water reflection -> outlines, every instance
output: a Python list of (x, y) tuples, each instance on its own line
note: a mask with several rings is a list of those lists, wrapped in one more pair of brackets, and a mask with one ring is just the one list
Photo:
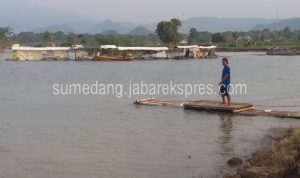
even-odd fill
[(216, 118), (215, 119), (220, 123), (218, 126), (218, 130), (215, 132), (219, 132), (221, 134), (218, 134), (216, 143), (217, 142), (220, 146), (220, 150), (221, 150), (220, 154), (224, 156), (230, 156), (233, 154), (234, 150), (234, 145), (232, 141), (233, 139), (234, 124), (234, 120), (237, 116), (232, 115), (234, 114), (227, 113), (209, 112), (205, 111), (189, 110), (184, 110), (184, 118), (188, 118), (191, 120), (195, 120), (200, 118), (203, 119), (203, 116)]
[(234, 129), (233, 126), (233, 116), (232, 114), (222, 113), (218, 113), (217, 115), (220, 119), (220, 123), (219, 127), (222, 133), (220, 137), (219, 135), (217, 142), (220, 144), (221, 152), (222, 155), (229, 155), (234, 151), (234, 147), (232, 141), (233, 138), (232, 133)]

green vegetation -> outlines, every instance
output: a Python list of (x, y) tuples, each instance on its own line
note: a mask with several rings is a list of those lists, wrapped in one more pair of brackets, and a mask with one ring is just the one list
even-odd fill
[(25, 32), (20, 32), (22, 33), (12, 35), (9, 39), (10, 45), (14, 43), (19, 43), (23, 45), (36, 46), (43, 46), (51, 44), (55, 44), (57, 46), (69, 46), (74, 44), (93, 45), (100, 45), (113, 44), (121, 46), (157, 46), (160, 42), (157, 36), (153, 34), (146, 36), (135, 36), (123, 35), (111, 33), (105, 35), (95, 34), (97, 35), (85, 34), (80, 34), (70, 33), (66, 34), (60, 31), (53, 33), (47, 32), (43, 33)]
[(257, 31), (241, 32), (231, 32), (231, 31), (219, 33), (200, 32), (193, 28), (190, 30), (189, 37), (189, 44), (196, 44), (211, 43), (215, 44), (219, 47), (224, 48), (241, 49), (266, 48), (282, 46), (300, 47), (300, 30), (296, 31), (289, 30), (291, 29), (287, 27), (285, 29), (281, 30), (270, 31), (269, 29), (265, 29), (261, 31)]
[(3, 27), (5, 28), (0, 28), (0, 50), (4, 48), (8, 45), (10, 44), (10, 40), (9, 36), (10, 37), (12, 33), (12, 29), (9, 27)]
[(189, 34), (188, 38), (189, 44), (200, 44), (207, 43), (211, 42), (211, 33), (207, 32), (200, 32), (195, 29), (196, 28), (191, 28)]
[(216, 45), (220, 48), (231, 50), (240, 50), (263, 49), (280, 46), (287, 46), (300, 48), (300, 30), (294, 31), (287, 27), (282, 30), (278, 30), (270, 31), (268, 28), (261, 31), (254, 30), (246, 32), (233, 32), (231, 31), (219, 33), (215, 33), (199, 31), (195, 28), (191, 28), (188, 34), (181, 34), (177, 31), (181, 25), (180, 20), (174, 18), (169, 21), (163, 21), (158, 23), (156, 31), (156, 34), (152, 33), (145, 36), (139, 36), (120, 34), (113, 31), (108, 31), (104, 34), (97, 34), (93, 35), (89, 34), (79, 34), (71, 33), (65, 34), (64, 32), (60, 31), (54, 33), (48, 32), (41, 33), (27, 32), (21, 32), (17, 34), (13, 34), (11, 29), (7, 27), (0, 28), (0, 47), (1, 49), (9, 47), (14, 43), (18, 43), (24, 46), (26, 45), (31, 46), (44, 46), (53, 44), (57, 46), (69, 46), (74, 44), (93, 45), (98, 45), (113, 44), (121, 46), (155, 46), (166, 45), (170, 46), (178, 44), (181, 39), (188, 37), (189, 45), (201, 45), (212, 44)]
[(182, 25), (181, 21), (175, 18), (174, 18), (170, 20), (172, 21), (162, 21), (158, 23), (156, 31), (155, 31), (159, 37), (160, 40), (164, 43), (168, 45), (173, 44), (175, 44), (179, 42), (180, 40), (180, 35), (178, 31), (178, 28)]

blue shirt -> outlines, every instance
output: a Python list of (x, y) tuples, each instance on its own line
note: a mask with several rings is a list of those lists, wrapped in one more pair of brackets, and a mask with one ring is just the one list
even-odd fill
[(230, 77), (230, 68), (227, 64), (226, 66), (224, 66), (222, 73), (222, 77), (221, 81), (223, 79), (226, 74), (228, 74), (228, 75), (227, 79), (222, 83), (226, 86), (228, 86), (229, 85), (231, 81), (229, 80), (231, 80)]

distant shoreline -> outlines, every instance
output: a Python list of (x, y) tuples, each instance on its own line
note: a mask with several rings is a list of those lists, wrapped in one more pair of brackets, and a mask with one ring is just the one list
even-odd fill
[(221, 47), (216, 49), (218, 50), (216, 51), (221, 52), (267, 52), (268, 49), (266, 48), (231, 48)]
[[(239, 48), (231, 47), (233, 48), (229, 47), (219, 47), (218, 49), (217, 47), (217, 52), (266, 52), (270, 49), (268, 48), (264, 48), (266, 47), (262, 48)], [(290, 47), (294, 49), (300, 50), (300, 47)]]

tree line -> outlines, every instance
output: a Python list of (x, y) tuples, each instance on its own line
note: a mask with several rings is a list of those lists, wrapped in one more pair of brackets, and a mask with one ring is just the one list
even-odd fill
[(180, 33), (178, 29), (180, 28), (181, 24), (180, 20), (176, 19), (172, 19), (171, 21), (164, 21), (160, 22), (157, 26), (156, 32), (161, 40), (164, 44), (177, 44), (182, 39), (186, 38), (189, 45), (209, 45), (214, 44), (220, 47), (229, 48), (263, 48), (281, 46), (289, 46), (300, 47), (300, 30), (292, 30), (288, 27), (272, 31), (268, 29), (258, 30), (253, 30), (246, 32), (232, 31), (213, 33), (206, 31), (198, 31), (197, 29), (193, 28), (190, 29), (188, 34)]
[(21, 32), (15, 35), (10, 27), (0, 27), (0, 48), (6, 48), (15, 43), (32, 46), (46, 46), (50, 45), (63, 46), (70, 46), (75, 44), (92, 45), (97, 45), (114, 44), (120, 46), (157, 46), (162, 45), (173, 46), (180, 43), (181, 39), (186, 39), (189, 45), (205, 45), (214, 44), (219, 47), (230, 48), (262, 48), (280, 46), (289, 46), (300, 47), (300, 30), (292, 30), (288, 27), (281, 29), (272, 31), (268, 29), (260, 30), (253, 30), (246, 32), (231, 31), (214, 33), (205, 31), (199, 31), (195, 28), (191, 28), (188, 34), (182, 33), (179, 31), (183, 23), (178, 19), (174, 18), (169, 21), (162, 21), (157, 24), (157, 27), (154, 33), (147, 36), (134, 36), (118, 34), (112, 31), (112, 32), (105, 34), (86, 34), (66, 33), (59, 31), (52, 33), (47, 31), (43, 33), (27, 32)]
[[(153, 46), (160, 42), (157, 36), (153, 34), (146, 36), (137, 36), (121, 35), (113, 32), (108, 34), (103, 35), (99, 34), (91, 35), (93, 34), (86, 34), (66, 33), (59, 31), (52, 33), (47, 31), (43, 33), (27, 32), (21, 32), (17, 34), (7, 33), (3, 34), (1, 29), (5, 29), (0, 27), (0, 43), (7, 47), (12, 44), (18, 43), (19, 44), (37, 47), (47, 46), (51, 45), (62, 46), (69, 46), (77, 44), (88, 45), (86, 44), (93, 45), (98, 45), (113, 44), (121, 46)], [(3, 43), (2, 37), (5, 37), (7, 43)]]

